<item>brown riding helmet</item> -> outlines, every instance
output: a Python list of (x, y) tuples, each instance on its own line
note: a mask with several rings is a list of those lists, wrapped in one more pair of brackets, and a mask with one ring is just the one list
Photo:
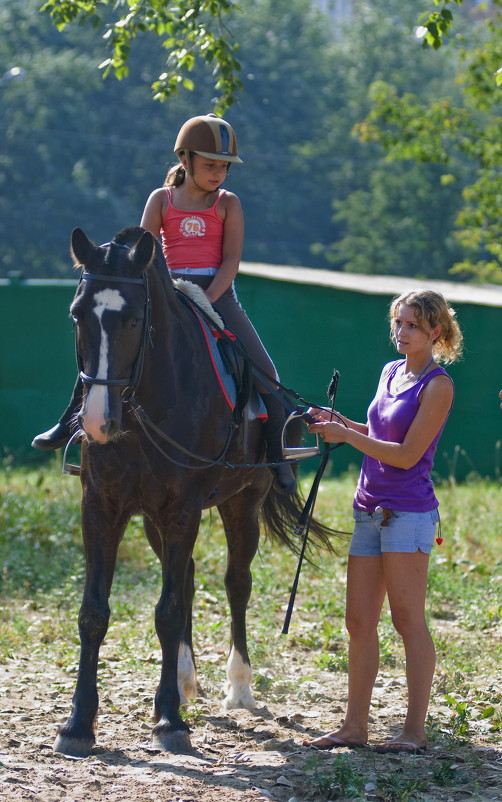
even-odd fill
[(229, 123), (213, 114), (192, 117), (185, 122), (178, 134), (174, 147), (174, 151), (178, 157), (184, 152), (187, 162), (187, 170), (191, 176), (192, 168), (190, 157), (190, 152), (197, 154), (210, 159), (232, 163), (242, 163), (242, 159), (237, 155), (237, 140), (232, 127)]

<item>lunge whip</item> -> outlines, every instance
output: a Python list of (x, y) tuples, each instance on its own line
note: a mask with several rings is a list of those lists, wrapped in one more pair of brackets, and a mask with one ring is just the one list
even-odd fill
[[(329, 458), (329, 452), (335, 449), (324, 442), (324, 449), (320, 464), (313, 483), (308, 497), (298, 523), (294, 529), (294, 533), (299, 536), (303, 535), (303, 542), (299, 558), (298, 566), (292, 588), (289, 602), (283, 627), (282, 634), (287, 634), (289, 630), (289, 626), (292, 615), (301, 570), (306, 550), (308, 540), (308, 536), (319, 486)], [(335, 369), (328, 388), (328, 396), (331, 402), (331, 419), (333, 418), (337, 388), (338, 388), (339, 372)], [(339, 443), (335, 448), (344, 444)]]

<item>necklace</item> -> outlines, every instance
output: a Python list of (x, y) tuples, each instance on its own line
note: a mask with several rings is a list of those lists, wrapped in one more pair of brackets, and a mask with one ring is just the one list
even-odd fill
[(425, 367), (421, 372), (417, 378), (416, 377), (415, 383), (419, 381), (420, 379), (424, 374), (430, 366), (434, 360), (434, 357), (431, 358), (431, 359)]
[[(400, 380), (398, 377), (395, 385), (396, 389), (396, 392), (400, 392), (402, 387), (403, 387), (409, 383), (409, 380), (406, 375)], [(416, 378), (414, 378), (412, 384), (416, 384), (422, 377), (426, 372), (434, 360), (433, 356), (431, 359)]]

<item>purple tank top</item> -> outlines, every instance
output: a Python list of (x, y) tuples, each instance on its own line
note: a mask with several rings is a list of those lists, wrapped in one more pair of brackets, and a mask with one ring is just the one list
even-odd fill
[[(438, 507), (430, 474), (437, 445), (444, 427), (444, 423), (440, 430), (418, 463), (409, 469), (394, 467), (365, 455), (363, 461), (360, 475), (354, 498), (354, 508), (373, 513), (378, 505), (392, 510), (412, 512), (426, 512)], [(368, 408), (368, 435), (377, 439), (392, 442), (403, 442), (406, 434), (418, 411), (420, 394), (431, 379), (438, 375), (448, 375), (442, 367), (435, 368), (414, 384), (401, 392), (393, 393), (390, 389), (391, 382), (398, 368), (405, 363), (403, 359), (387, 364), (389, 369), (380, 382), (375, 397)]]

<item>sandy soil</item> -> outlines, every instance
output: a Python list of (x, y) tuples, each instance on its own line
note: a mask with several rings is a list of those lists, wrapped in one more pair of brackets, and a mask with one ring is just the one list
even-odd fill
[[(339, 723), (346, 698), (346, 674), (316, 671), (315, 679), (300, 682), (311, 656), (303, 650), (291, 650), (288, 662), (291, 668), (288, 693), (283, 701), (268, 701), (266, 691), (260, 694), (259, 707), (254, 711), (221, 711), (220, 690), (211, 680), (188, 711), (192, 730), (193, 755), (175, 755), (156, 751), (150, 747), (151, 722), (149, 718), (153, 688), (150, 679), (106, 658), (106, 682), (101, 684), (101, 703), (96, 747), (91, 757), (76, 760), (53, 752), (52, 746), (58, 726), (68, 715), (75, 678), (43, 658), (43, 654), (17, 656), (0, 665), (1, 700), (0, 749), (0, 797), (10, 800), (83, 802), (140, 802), (147, 801), (192, 802), (256, 802), (269, 799), (284, 802), (346, 798), (335, 781), (325, 793), (319, 786), (319, 777), (332, 775), (342, 754), (345, 768), (364, 776), (364, 784), (352, 798), (379, 800), (502, 800), (502, 749), (482, 727), (466, 742), (437, 741), (424, 756), (378, 755), (371, 750), (316, 752), (302, 746), (302, 740)], [(405, 692), (401, 675), (386, 672), (379, 678), (373, 707), (371, 741), (383, 740), (396, 729), (402, 717)], [(439, 719), (450, 714), (439, 693), (430, 708)], [(404, 788), (421, 779), (429, 787), (415, 796), (405, 795)], [(443, 767), (453, 777), (445, 786), (434, 782)]]

